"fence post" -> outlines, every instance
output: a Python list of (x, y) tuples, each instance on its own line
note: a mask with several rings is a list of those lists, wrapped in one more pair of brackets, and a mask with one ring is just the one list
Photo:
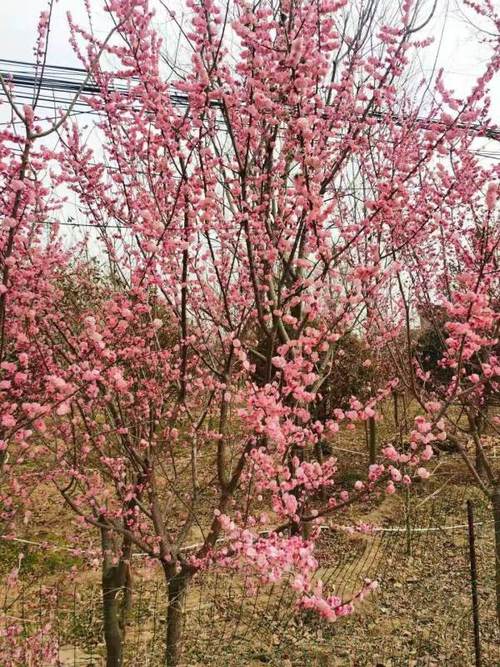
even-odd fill
[(474, 521), (473, 510), (473, 505), (471, 500), (467, 500), (468, 533), (469, 549), (471, 584), (472, 610), (474, 638), (475, 662), (476, 667), (481, 667), (481, 644), (480, 635), (479, 612), (477, 576), (477, 567), (475, 547)]

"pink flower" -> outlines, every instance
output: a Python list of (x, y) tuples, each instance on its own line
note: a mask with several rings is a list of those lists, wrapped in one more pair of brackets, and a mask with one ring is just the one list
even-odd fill
[(392, 461), (398, 461), (399, 457), (399, 455), (396, 449), (391, 445), (389, 445), (382, 450), (383, 453), (386, 458)]
[(433, 450), (431, 446), (428, 443), (424, 449), (420, 456), (422, 460), (426, 461), (432, 458), (433, 454)]
[(272, 358), (272, 365), (279, 369), (284, 369), (287, 364), (286, 360), (282, 357), (280, 356), (276, 356)]
[(292, 494), (285, 493), (283, 496), (283, 502), (287, 511), (288, 515), (292, 516), (296, 514), (297, 508), (297, 499)]
[(373, 464), (369, 466), (369, 470), (368, 479), (371, 481), (375, 481), (383, 474), (384, 470), (384, 466), (376, 464)]
[(0, 421), (3, 426), (8, 428), (13, 427), (16, 425), (16, 419), (10, 414), (3, 414)]
[(336, 618), (336, 613), (328, 603), (326, 600), (322, 599), (316, 601), (315, 607), (319, 614), (327, 620), (333, 622)]
[(396, 468), (392, 466), (390, 466), (390, 471), (391, 477), (394, 482), (400, 482), (402, 479), (402, 473)]
[(497, 193), (498, 189), (496, 183), (490, 183), (487, 190), (486, 197), (486, 205), (489, 211), (493, 211), (495, 207), (497, 199)]
[(303, 576), (299, 573), (294, 579), (292, 583), (292, 587), (295, 590), (302, 592), (305, 590), (306, 586), (305, 580)]

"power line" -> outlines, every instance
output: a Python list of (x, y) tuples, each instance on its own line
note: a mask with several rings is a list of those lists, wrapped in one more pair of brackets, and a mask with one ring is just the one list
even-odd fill
[[(41, 75), (39, 71), (40, 67), (35, 63), (24, 61), (5, 59), (0, 59), (0, 64), (3, 64), (2, 75), (14, 85), (22, 89), (35, 90), (50, 90), (65, 95), (75, 96), (80, 93), (93, 95), (102, 93), (100, 86), (94, 82), (85, 80), (88, 76), (88, 71), (82, 68), (69, 67), (57, 65), (46, 65)], [(367, 115), (381, 122), (391, 121), (401, 125), (410, 120), (424, 130), (434, 127), (447, 128), (446, 122), (440, 119), (421, 116), (413, 118), (399, 114), (390, 114), (377, 110), (373, 110)], [(500, 142), (500, 129), (477, 124), (469, 124), (458, 122), (453, 127), (476, 133), (480, 136)], [(172, 90), (169, 94), (173, 106), (189, 107), (189, 99), (188, 95), (175, 91), (172, 85)], [(127, 95), (130, 87), (113, 83), (108, 92), (116, 92)], [(218, 100), (210, 100), (211, 107), (222, 109), (223, 103)], [(77, 100), (77, 105), (88, 107), (88, 103), (84, 100)], [(53, 101), (63, 104), (69, 101), (60, 98)], [(53, 98), (45, 96), (41, 100), (47, 102), (51, 102)], [(64, 72), (66, 78), (60, 78), (55, 75)], [(24, 99), (31, 98), (24, 92)], [(131, 82), (137, 81), (132, 78)]]
[[(81, 68), (71, 68), (58, 65), (46, 65), (41, 76), (38, 70), (41, 69), (34, 63), (5, 59), (0, 59), (2, 66), (1, 71), (2, 76), (15, 86), (22, 89), (35, 90), (39, 88), (69, 95), (84, 94), (99, 94), (103, 91), (100, 86), (91, 80), (86, 82), (88, 71)], [(174, 105), (185, 106), (189, 105), (188, 95), (172, 90), (169, 94), (171, 100)], [(129, 91), (129, 86), (115, 83), (109, 88), (109, 92), (117, 92), (126, 95)], [(221, 103), (216, 100), (211, 100), (211, 106), (220, 107)], [(62, 78), (55, 76), (57, 74), (65, 71), (66, 77)], [(88, 103), (83, 100), (77, 102), (88, 107)], [(133, 83), (139, 81), (133, 78), (129, 81)]]

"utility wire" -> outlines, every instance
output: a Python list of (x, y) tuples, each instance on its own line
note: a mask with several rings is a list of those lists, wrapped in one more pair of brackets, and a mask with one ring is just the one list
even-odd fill
[[(46, 65), (42, 77), (37, 72), (37, 64), (30, 62), (6, 59), (0, 59), (0, 67), (2, 75), (16, 87), (32, 90), (38, 88), (69, 95), (73, 95), (79, 92), (83, 94), (99, 94), (103, 91), (95, 82), (89, 81), (85, 83), (88, 72), (82, 68), (66, 67), (58, 65)], [(438, 118), (418, 117), (412, 119), (399, 114), (388, 114), (382, 111), (373, 110), (368, 115), (384, 123), (388, 120), (401, 125), (408, 120), (412, 120), (419, 125), (421, 129), (428, 129), (434, 127), (446, 128), (446, 122)], [(479, 124), (469, 124), (459, 122), (454, 126), (459, 129), (465, 129), (487, 138), (500, 142), (500, 129)], [(189, 96), (172, 89), (170, 96), (173, 106), (189, 107)], [(129, 93), (129, 87), (114, 83), (108, 91), (124, 94)], [(210, 106), (217, 108), (222, 108), (222, 103), (218, 100), (210, 100)], [(77, 100), (78, 105), (89, 106), (85, 100)], [(46, 97), (41, 101), (52, 101)], [(56, 75), (64, 73), (65, 78)]]

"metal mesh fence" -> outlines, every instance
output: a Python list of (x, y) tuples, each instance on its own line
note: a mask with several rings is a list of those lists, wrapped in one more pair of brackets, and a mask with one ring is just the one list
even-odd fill
[[(469, 547), (465, 501), (471, 492), (454, 491), (439, 495), (439, 502), (416, 498), (400, 512), (399, 522), (380, 520), (381, 526), (371, 534), (347, 534), (342, 531), (324, 530), (318, 545), (319, 575), (327, 588), (348, 599), (367, 578), (379, 580), (379, 588), (357, 607), (356, 613), (330, 624), (309, 613), (298, 610), (296, 592), (285, 582), (262, 586), (249, 578), (217, 571), (195, 578), (185, 600), (185, 662), (189, 665), (254, 665), (258, 664), (426, 666), (475, 664)], [(21, 627), (27, 641), (50, 621), (58, 646), (58, 658), (62, 666), (104, 665), (99, 580), (95, 574), (85, 582), (69, 583), (64, 580), (23, 589), (15, 600), (4, 598), (2, 623), (5, 629), (14, 622)], [(133, 606), (126, 638), (126, 666), (153, 667), (162, 664), (166, 609), (164, 585), (159, 573), (143, 573), (135, 581)], [(483, 667), (500, 665), (500, 637), (496, 618), (495, 593), (494, 528), (489, 507), (478, 494), (471, 493), (474, 499), (480, 636)]]

